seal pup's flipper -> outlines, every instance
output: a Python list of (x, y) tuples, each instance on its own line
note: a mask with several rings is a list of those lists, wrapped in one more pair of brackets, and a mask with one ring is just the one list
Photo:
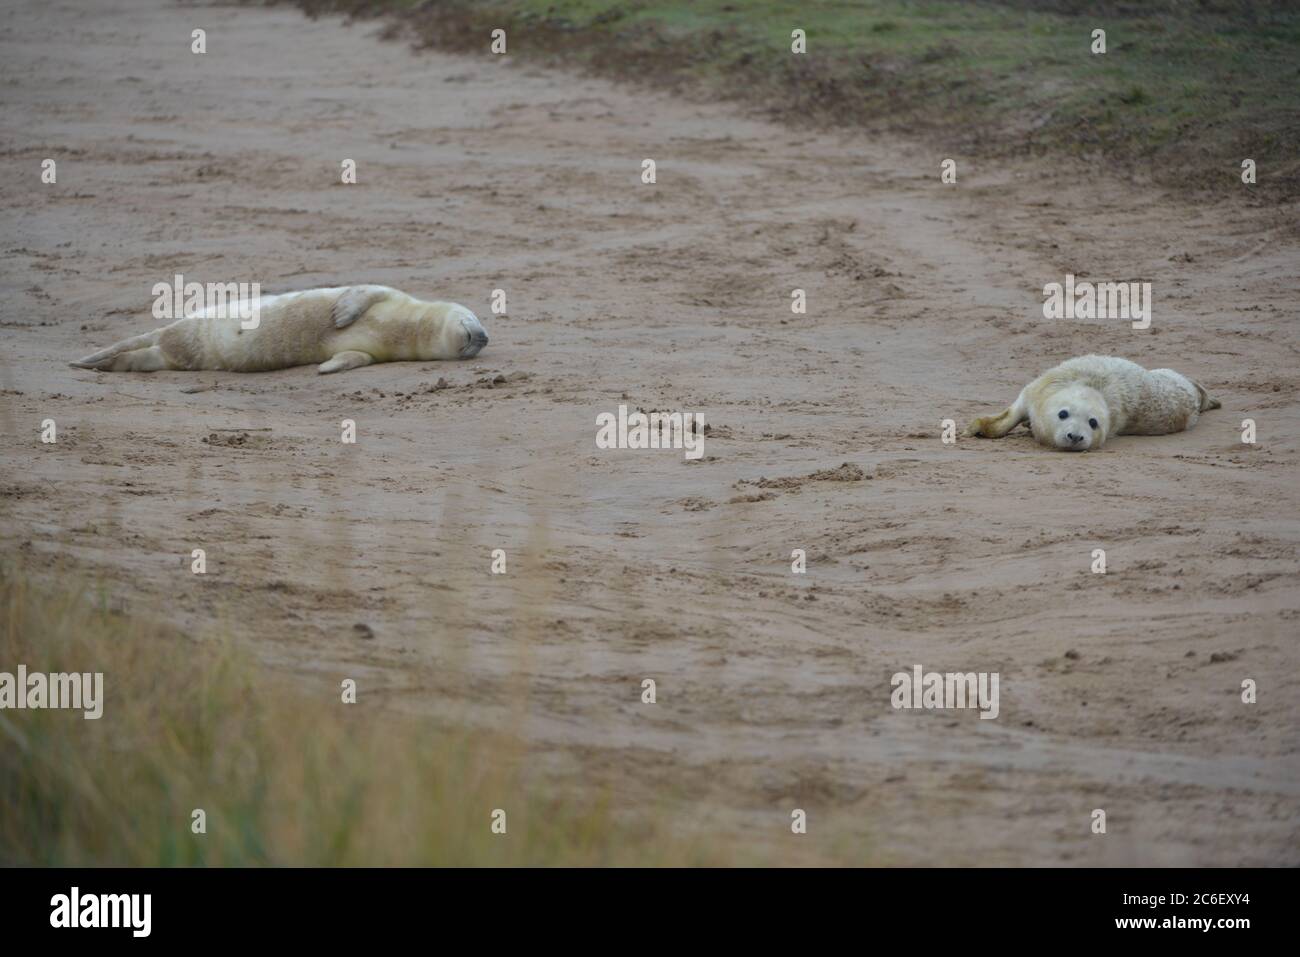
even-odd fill
[(318, 366), (318, 373), (325, 374), (353, 369), (373, 363), (375, 359), (369, 354), (361, 351), (347, 350), (336, 354), (330, 359)]
[(348, 289), (340, 295), (333, 306), (332, 319), (334, 327), (341, 329), (346, 327), (361, 318), (367, 310), (390, 296), (391, 290), (360, 286), (356, 286)]
[(1209, 396), (1207, 391), (1200, 384), (1194, 380), (1187, 380), (1192, 383), (1198, 394), (1198, 411), (1201, 412), (1222, 408), (1221, 403), (1216, 399)]
[(87, 369), (93, 369), (103, 371), (111, 371), (115, 359), (121, 354), (139, 349), (146, 349), (157, 344), (157, 331), (125, 339), (111, 346), (78, 360), (69, 363), (72, 367)]
[(971, 436), (989, 438), (1000, 438), (1008, 434), (1019, 425), (1029, 419), (1028, 407), (1023, 390), (1014, 404), (996, 416), (977, 417), (968, 427), (967, 434)]

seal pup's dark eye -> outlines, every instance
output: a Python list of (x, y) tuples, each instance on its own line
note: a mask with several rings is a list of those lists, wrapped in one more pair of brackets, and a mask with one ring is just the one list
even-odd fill
[(1092, 429), (1096, 430), (1098, 427), (1098, 421), (1094, 418), (1089, 418), (1089, 425)]
[(1063, 420), (1068, 418), (1068, 411), (1063, 409), (1059, 413), (1059, 418)]

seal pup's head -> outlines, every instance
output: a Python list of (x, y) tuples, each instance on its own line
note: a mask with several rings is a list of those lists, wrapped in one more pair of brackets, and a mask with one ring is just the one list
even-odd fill
[(469, 309), (456, 303), (438, 302), (434, 303), (417, 303), (421, 309), (420, 324), (422, 342), (421, 359), (443, 359), (472, 358), (478, 354), (488, 342), (488, 335), (478, 317)]
[(1065, 451), (1086, 451), (1100, 448), (1108, 436), (1110, 423), (1109, 412), (1105, 399), (1096, 389), (1074, 382), (1047, 393), (1035, 402), (1031, 416), (1031, 429), (1039, 442)]
[(477, 355), (486, 345), (488, 341), (488, 336), (481, 322), (475, 314), (467, 308), (459, 305), (454, 305), (452, 313), (449, 317), (452, 323), (459, 323), (460, 329), (456, 336), (457, 344), (463, 334), (465, 340), (464, 345), (460, 347), (459, 358), (471, 358)]

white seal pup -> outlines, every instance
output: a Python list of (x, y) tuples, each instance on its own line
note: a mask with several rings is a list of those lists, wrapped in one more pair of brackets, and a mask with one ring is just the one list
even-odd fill
[(243, 328), (248, 302), (230, 303), (224, 309), (210, 308), (198, 315), (180, 319), (154, 331), (122, 341), (70, 364), (76, 367), (102, 371), (213, 370), (258, 372), (316, 363), (321, 374), (344, 371), (376, 362), (473, 358), (489, 339), (479, 319), (469, 309), (454, 303), (421, 301), (393, 288), (374, 285), (356, 285), (263, 296), (257, 300), (257, 327)]
[(1151, 435), (1167, 434), (1192, 428), (1203, 411), (1222, 407), (1199, 384), (1170, 369), (1147, 370), (1132, 361), (1117, 357), (1089, 355), (1067, 360), (1029, 383), (1011, 406), (998, 415), (976, 418), (967, 429), (969, 435), (1000, 439), (1026, 420), (1038, 443), (1069, 451), (1083, 451), (1100, 448), (1109, 436), (1122, 434)]

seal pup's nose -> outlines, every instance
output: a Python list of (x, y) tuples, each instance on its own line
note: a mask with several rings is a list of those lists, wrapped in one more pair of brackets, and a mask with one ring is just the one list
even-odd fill
[(1072, 443), (1077, 445), (1083, 441), (1083, 436), (1072, 433), (1068, 433), (1067, 437)]
[(476, 324), (472, 326), (467, 322), (463, 322), (463, 327), (468, 337), (468, 341), (459, 354), (464, 358), (471, 358), (477, 355), (488, 342), (488, 336), (481, 326)]

